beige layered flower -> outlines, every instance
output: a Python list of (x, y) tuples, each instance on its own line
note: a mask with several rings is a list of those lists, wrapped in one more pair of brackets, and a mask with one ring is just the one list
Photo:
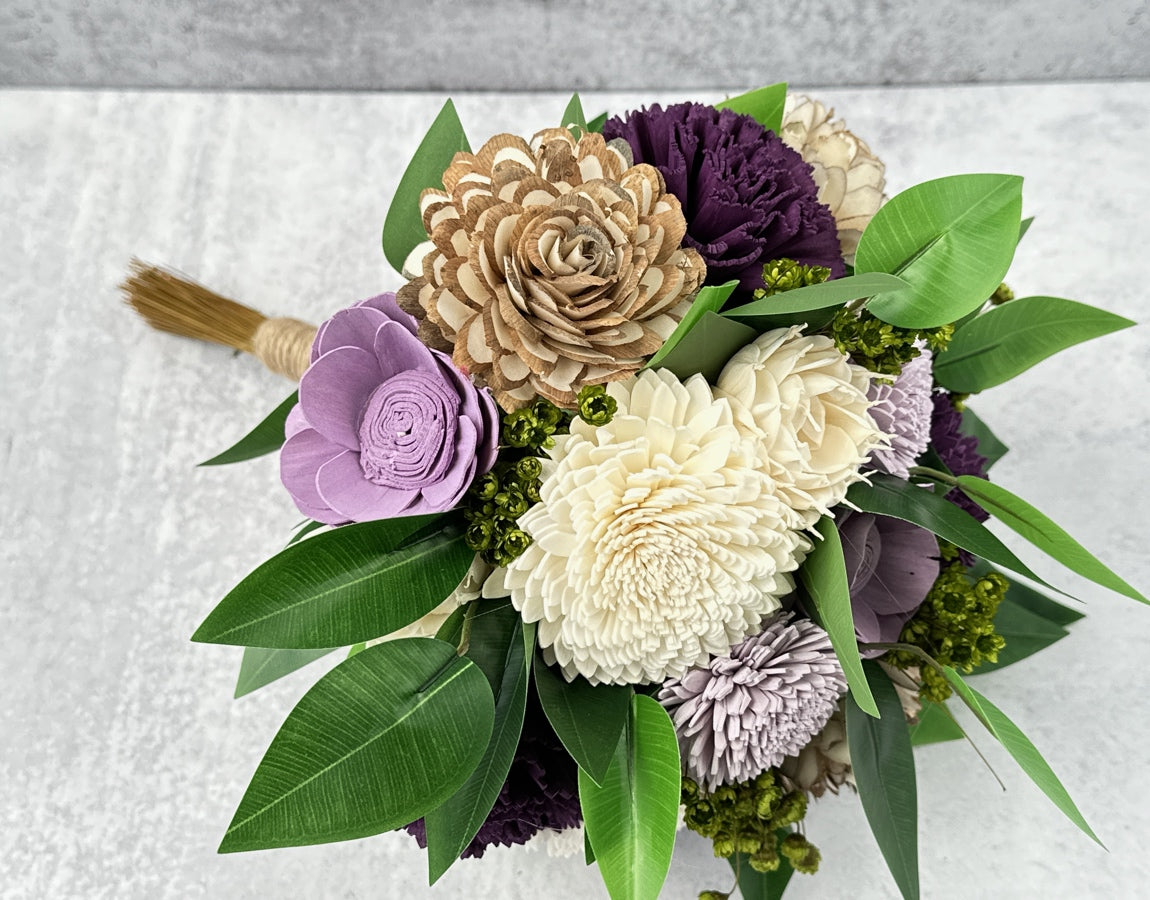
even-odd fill
[(687, 229), (678, 199), (666, 192), (661, 174), (650, 165), (631, 166), (630, 148), (621, 140), (606, 143), (600, 134), (586, 133), (577, 141), (565, 128), (540, 131), (530, 143), (508, 133), (493, 137), (476, 154), (458, 153), (443, 177), (445, 190), (424, 190), (421, 200), (424, 224), (435, 247), (422, 258), (422, 273), (398, 292), (399, 305), (420, 319), (420, 337), (432, 346), (452, 352), (454, 361), (480, 383), (489, 385), (504, 408), (521, 408), (537, 394), (570, 408), (581, 386), (621, 380), (639, 369), (671, 333), (705, 278), (705, 266), (697, 251), (679, 246)]
[(861, 479), (860, 468), (872, 450), (887, 440), (868, 413), (871, 402), (867, 396), (872, 374), (852, 362), (836, 348), (832, 339), (823, 335), (803, 336), (799, 326), (768, 331), (736, 353), (724, 368), (716, 384), (716, 394), (732, 399), (738, 427), (760, 441), (779, 495), (794, 513), (793, 527), (808, 528), (842, 500), (851, 484)]
[(832, 120), (833, 110), (805, 96), (788, 94), (780, 134), (783, 141), (801, 154), (803, 160), (812, 166), (814, 179), (819, 188), (818, 200), (830, 208), (836, 221), (839, 239), (845, 261), (852, 266), (862, 231), (885, 201), (885, 167), (865, 142), (846, 129), (843, 120)]
[(820, 733), (795, 756), (786, 758), (779, 768), (784, 777), (793, 788), (800, 789), (816, 797), (822, 797), (827, 791), (836, 795), (844, 784), (854, 785), (850, 754), (846, 731), (844, 708), (841, 704)]
[(542, 484), (540, 501), (518, 521), (534, 542), (506, 569), (496, 570), (485, 586), (486, 596), (508, 596), (527, 622), (538, 622), (538, 640), (549, 662), (558, 662), (568, 679), (581, 674), (593, 683), (635, 683), (679, 676), (754, 632), (761, 620), (779, 607), (779, 598), (794, 587), (790, 576), (810, 544), (787, 526), (787, 514), (766, 471), (758, 442), (743, 435), (735, 425), (730, 402), (716, 397), (701, 375), (680, 383), (668, 370), (645, 370), (632, 380), (607, 387), (619, 408), (611, 423), (595, 428), (576, 418), (569, 435), (557, 438)]

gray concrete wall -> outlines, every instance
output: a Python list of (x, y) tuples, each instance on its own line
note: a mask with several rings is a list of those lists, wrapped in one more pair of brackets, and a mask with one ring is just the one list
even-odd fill
[(542, 0), (490, 0), (484, 3), (384, 0), (221, 0), (5, 0), (0, 9), (0, 85), (217, 88), (502, 90), (738, 87), (785, 79), (797, 84), (856, 85), (1150, 78), (1150, 7), (1145, 0), (861, 0), (801, 0), (747, 3), (730, 0), (631, 0), (627, 3)]

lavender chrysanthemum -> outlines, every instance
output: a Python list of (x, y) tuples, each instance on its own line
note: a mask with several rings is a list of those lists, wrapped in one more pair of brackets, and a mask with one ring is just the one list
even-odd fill
[(909, 469), (926, 449), (929, 441), (933, 406), (931, 397), (932, 383), (931, 355), (930, 350), (922, 347), (919, 356), (903, 365), (902, 371), (893, 382), (878, 380), (872, 382), (868, 395), (873, 404), (868, 410), (880, 431), (890, 436), (890, 444), (871, 451), (871, 462), (879, 471), (905, 479), (909, 478)]
[[(541, 830), (548, 829), (559, 831), (575, 827), (583, 821), (578, 798), (577, 766), (562, 745), (548, 722), (533, 688), (528, 697), (522, 732), (507, 778), (491, 811), (476, 835), (462, 853), (462, 858), (481, 858), (489, 846), (525, 844)], [(407, 832), (415, 837), (421, 848), (426, 848), (426, 831), (423, 818), (406, 826)]]
[(771, 620), (762, 632), (733, 647), (727, 656), (714, 658), (706, 667), (692, 669), (681, 678), (665, 682), (658, 697), (674, 721), (686, 773), (711, 792), (721, 784), (745, 781), (797, 754), (827, 724), (848, 684), (825, 631), (810, 621), (785, 613)]
[[(970, 475), (982, 478), (986, 477), (987, 458), (978, 453), (978, 441), (976, 437), (963, 434), (960, 430), (962, 415), (954, 406), (949, 393), (940, 391), (933, 396), (933, 415), (931, 427), (931, 443), (944, 465), (955, 475)], [(968, 512), (980, 522), (986, 521), (990, 516), (985, 510), (956, 488), (946, 495), (946, 499)]]
[(746, 291), (762, 286), (762, 266), (773, 259), (790, 258), (805, 264), (829, 267), (834, 278), (845, 273), (835, 220), (829, 208), (818, 202), (818, 189), (808, 164), (779, 138), (749, 116), (696, 103), (682, 103), (663, 108), (658, 105), (607, 120), (602, 133), (608, 139), (623, 137), (632, 148), (635, 162), (652, 164), (663, 174), (668, 192), (680, 199), (687, 224), (687, 235), (682, 244), (697, 249), (707, 265), (706, 284), (720, 284), (735, 278)]

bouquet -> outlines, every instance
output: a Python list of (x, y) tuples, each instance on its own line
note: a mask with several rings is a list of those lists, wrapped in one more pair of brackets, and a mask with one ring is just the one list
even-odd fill
[(700, 833), (733, 868), (731, 888), (703, 890), (702, 898), (780, 896), (794, 872), (815, 873), (821, 857), (803, 822), (811, 798), (856, 792), (902, 896), (919, 896), (914, 746), (964, 737), (951, 708), (961, 703), (1067, 817), (1098, 840), (1039, 750), (968, 677), (1018, 662), (1064, 637), (1081, 614), (984, 525), (990, 516), (1081, 576), (1143, 603), (1147, 600), (1044, 514), (988, 477), (1006, 447), (976, 416), (969, 400), (1069, 346), (1134, 324), (1086, 304), (1049, 296), (1016, 297), (1003, 281), (1025, 230), (1020, 177), (990, 173), (939, 178), (888, 198), (882, 161), (820, 103), (773, 85), (712, 106), (690, 102), (586, 120), (577, 94), (555, 124), (530, 137), (496, 134), (473, 152), (450, 100), (436, 119), (395, 192), (382, 235), (399, 287), (339, 311), (320, 326), (264, 316), (171, 273), (138, 264), (125, 286), (129, 301), (157, 327), (250, 350), (300, 387), (214, 465), (278, 451), (283, 484), (306, 519), (284, 550), (246, 576), (200, 625), (192, 640), (245, 647), (237, 697), (341, 648), (345, 656), (292, 709), (240, 801), (220, 852), (343, 841), (405, 828), (426, 851), (432, 884), (457, 860), (534, 839), (597, 864), (613, 899), (658, 896), (680, 827)]

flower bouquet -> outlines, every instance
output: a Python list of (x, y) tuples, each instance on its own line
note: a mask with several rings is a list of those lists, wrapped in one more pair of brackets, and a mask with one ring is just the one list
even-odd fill
[(300, 700), (269, 747), (224, 836), (221, 852), (333, 842), (404, 828), (426, 849), (431, 883), (460, 858), (534, 839), (597, 863), (612, 898), (652, 898), (661, 892), (679, 827), (699, 832), (732, 864), (734, 887), (700, 896), (780, 896), (793, 872), (814, 873), (821, 858), (803, 823), (809, 799), (855, 790), (902, 896), (918, 897), (915, 746), (964, 736), (950, 708), (961, 702), (1065, 815), (1098, 840), (1033, 743), (966, 677), (1014, 663), (1062, 638), (1080, 615), (982, 523), (992, 516), (1074, 572), (1136, 600), (1147, 601), (1041, 512), (987, 477), (1006, 448), (975, 415), (967, 400), (1074, 344), (1133, 324), (1089, 305), (1049, 296), (1015, 298), (1003, 280), (1025, 230), (1020, 177), (985, 173), (932, 180), (887, 199), (883, 163), (823, 105), (774, 85), (711, 106), (690, 102), (586, 120), (576, 95), (553, 127), (528, 138), (497, 134), (472, 151), (450, 101), (436, 119), (396, 191), (383, 230), (383, 251), (402, 276), (400, 287), (337, 312), (319, 327), (264, 316), (163, 271), (139, 265), (125, 286), (130, 301), (158, 327), (251, 350), (300, 388), (214, 465), (278, 451), (283, 484), (307, 520), (283, 551), (254, 570), (204, 620), (193, 640), (245, 647), (237, 696), (343, 647), (346, 657)]

